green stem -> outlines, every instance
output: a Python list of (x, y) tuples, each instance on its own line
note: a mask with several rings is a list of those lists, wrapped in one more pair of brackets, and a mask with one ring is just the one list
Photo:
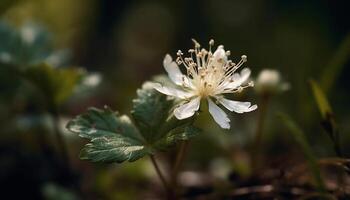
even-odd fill
[(171, 180), (171, 184), (174, 189), (176, 189), (177, 185), (177, 177), (183, 162), (185, 157), (185, 152), (186, 154), (189, 145), (189, 141), (187, 140), (181, 142), (179, 150), (176, 158), (174, 167), (172, 171)]
[(257, 126), (254, 140), (251, 152), (252, 152), (251, 159), (253, 168), (257, 169), (258, 168), (259, 168), (261, 156), (261, 152), (263, 143), (262, 143), (264, 124), (266, 116), (268, 105), (270, 97), (269, 94), (263, 94), (262, 97), (261, 102), (259, 106), (259, 114)]
[(165, 178), (162, 173), (156, 160), (154, 156), (155, 155), (150, 155), (150, 158), (155, 169), (157, 174), (158, 174), (159, 177), (166, 192), (169, 197), (170, 195), (169, 196), (171, 190)]

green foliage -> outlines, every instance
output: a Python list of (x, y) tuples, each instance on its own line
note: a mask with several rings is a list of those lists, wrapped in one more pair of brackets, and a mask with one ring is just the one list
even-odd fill
[(95, 162), (101, 161), (102, 162), (114, 162), (133, 161), (152, 151), (146, 144), (144, 140), (135, 126), (127, 116), (120, 116), (119, 114), (112, 111), (108, 108), (101, 110), (94, 108), (90, 108), (87, 113), (79, 116), (68, 123), (67, 128), (71, 131), (79, 134), (80, 137), (91, 139), (91, 143), (87, 144), (81, 153), (81, 159), (90, 159)]
[(66, 61), (67, 57), (67, 53), (62, 50), (58, 51), (54, 51), (50, 34), (44, 29), (40, 26), (32, 23), (28, 23), (18, 28), (16, 28), (4, 22), (0, 22), (0, 63), (15, 65), (17, 68), (22, 69), (32, 65), (38, 64), (43, 62), (47, 62), (55, 66), (61, 65)]
[(133, 100), (133, 106), (132, 115), (141, 131), (145, 137), (149, 140), (157, 137), (157, 133), (160, 126), (166, 122), (170, 110), (172, 105), (172, 101), (167, 101), (167, 96), (163, 95), (159, 95), (159, 92), (155, 91), (152, 87), (152, 83), (145, 83), (141, 89), (137, 90), (137, 98)]
[(326, 116), (331, 114), (332, 112), (331, 108), (327, 99), (325, 95), (320, 87), (316, 81), (312, 80), (310, 80), (310, 83), (313, 94), (317, 103), (319, 109), (323, 118), (326, 118)]
[(324, 88), (325, 93), (328, 93), (329, 91), (335, 83), (337, 78), (345, 66), (350, 57), (350, 34), (348, 34), (342, 42), (339, 47), (335, 54), (332, 58), (327, 66), (325, 67), (321, 77), (321, 82), (322, 88)]
[(313, 94), (319, 109), (322, 117), (322, 121), (321, 123), (324, 129), (332, 140), (334, 147), (334, 149), (338, 156), (342, 156), (342, 152), (340, 147), (340, 143), (338, 126), (336, 122), (334, 114), (331, 107), (325, 94), (322, 90), (321, 88), (316, 81), (310, 79), (310, 83)]
[(51, 108), (61, 104), (64, 101), (70, 96), (84, 73), (81, 69), (75, 68), (55, 68), (64, 63), (67, 58), (64, 51), (54, 51), (50, 34), (43, 28), (35, 24), (28, 23), (18, 28), (4, 22), (0, 22), (0, 82), (4, 92), (1, 96), (11, 99), (17, 91), (21, 84), (23, 79), (28, 80), (38, 88), (40, 89), (45, 96), (46, 100)]
[(284, 114), (280, 113), (279, 115), (282, 121), (289, 130), (295, 140), (301, 148), (307, 160), (308, 164), (318, 188), (321, 192), (325, 191), (325, 187), (317, 161), (316, 157), (314, 156), (311, 148), (306, 138), (304, 133), (298, 125), (288, 116)]
[(199, 130), (193, 127), (190, 120), (179, 121), (174, 119), (172, 115), (173, 100), (167, 99), (167, 97), (154, 90), (151, 82), (146, 82), (141, 89), (137, 91), (138, 97), (134, 101), (134, 107), (132, 114), (135, 124), (125, 115), (120, 115), (106, 107), (102, 110), (95, 108), (90, 108), (86, 113), (76, 117), (67, 124), (67, 129), (77, 134), (81, 137), (89, 139), (90, 143), (86, 144), (81, 153), (81, 159), (87, 159), (96, 162), (115, 162), (134, 161), (144, 156), (153, 154), (159, 150), (164, 150), (179, 140), (186, 140), (198, 134)]
[(25, 78), (33, 83), (37, 87), (38, 87), (45, 96), (51, 106), (57, 106), (61, 104), (73, 93), (76, 86), (82, 78), (85, 73), (85, 71), (79, 68), (55, 68), (45, 63), (35, 65), (27, 68), (24, 73)]

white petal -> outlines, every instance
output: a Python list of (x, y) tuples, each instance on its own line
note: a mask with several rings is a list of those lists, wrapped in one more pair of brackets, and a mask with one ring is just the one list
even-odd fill
[(227, 60), (226, 52), (225, 51), (223, 46), (221, 44), (220, 47), (219, 45), (217, 49), (213, 54), (214, 60), (216, 60), (216, 61), (221, 59), (225, 61)]
[(221, 70), (223, 66), (227, 61), (227, 58), (226, 53), (223, 46), (221, 44), (220, 47), (219, 45), (217, 49), (213, 54), (213, 62), (212, 60), (211, 65), (215, 67), (217, 71), (218, 70)]
[(231, 80), (234, 81), (230, 83), (225, 87), (228, 88), (233, 89), (238, 87), (248, 80), (249, 77), (251, 73), (251, 70), (248, 68), (244, 68), (243, 70), (242, 68), (240, 75), (239, 73), (235, 73), (231, 76)]
[(218, 98), (218, 101), (225, 107), (229, 110), (232, 111), (239, 113), (251, 112), (252, 111), (256, 109), (257, 109), (257, 105), (251, 105), (251, 103), (249, 102), (243, 102), (230, 100), (223, 98)]
[(194, 95), (189, 92), (188, 92), (177, 89), (164, 86), (158, 83), (155, 83), (153, 87), (158, 91), (162, 93), (167, 95), (172, 96), (183, 99), (189, 98), (193, 96)]
[(219, 124), (221, 128), (228, 129), (230, 128), (230, 123), (229, 125), (230, 120), (227, 116), (227, 114), (219, 107), (210, 99), (208, 97), (209, 111), (210, 113), (216, 122), (217, 123)]
[(195, 112), (199, 109), (200, 103), (200, 97), (197, 97), (186, 103), (177, 107), (174, 111), (174, 115), (175, 115), (177, 119), (181, 120), (193, 116)]
[(171, 56), (168, 53), (163, 60), (163, 65), (168, 74), (169, 78), (177, 85), (181, 85), (182, 83), (183, 77), (186, 78), (182, 73), (179, 68), (177, 64), (173, 61)]

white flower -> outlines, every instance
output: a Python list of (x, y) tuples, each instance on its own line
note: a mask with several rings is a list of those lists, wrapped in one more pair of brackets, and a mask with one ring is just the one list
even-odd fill
[[(184, 119), (193, 116), (200, 106), (201, 99), (205, 99), (208, 101), (209, 111), (213, 118), (223, 129), (230, 129), (230, 120), (225, 112), (217, 105), (219, 103), (229, 110), (239, 113), (249, 112), (256, 109), (258, 105), (253, 105), (249, 102), (245, 102), (235, 101), (224, 98), (224, 94), (240, 92), (245, 88), (253, 86), (253, 82), (246, 83), (251, 72), (248, 68), (244, 68), (240, 73), (235, 73), (237, 69), (243, 65), (247, 60), (247, 56), (243, 55), (240, 61), (236, 64), (229, 60), (230, 51), (225, 51), (222, 45), (218, 46), (217, 50), (213, 54), (211, 49), (214, 43), (211, 39), (209, 43), (209, 50), (200, 47), (200, 45), (197, 41), (193, 40), (194, 44), (194, 49), (189, 49), (190, 57), (183, 58), (183, 53), (179, 50), (177, 53), (177, 60), (173, 61), (171, 55), (166, 55), (163, 62), (164, 67), (167, 72), (169, 77), (180, 89), (163, 86), (159, 84), (154, 85), (155, 89), (164, 94), (182, 99), (182, 103), (173, 111), (177, 119)], [(186, 70), (186, 75), (181, 72), (179, 67), (182, 63)]]
[(283, 82), (282, 83), (280, 72), (276, 70), (270, 69), (265, 69), (260, 72), (256, 81), (256, 85), (255, 88), (257, 92), (264, 94), (269, 93), (269, 94), (274, 93), (282, 92), (288, 90), (290, 87), (289, 83)]

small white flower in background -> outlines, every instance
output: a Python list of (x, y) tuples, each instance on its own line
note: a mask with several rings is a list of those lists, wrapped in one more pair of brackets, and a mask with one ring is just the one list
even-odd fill
[(288, 83), (282, 82), (280, 72), (276, 70), (270, 69), (265, 69), (260, 72), (256, 81), (255, 88), (257, 92), (262, 93), (276, 93), (285, 91), (289, 89), (290, 87), (290, 85)]
[(98, 73), (92, 73), (88, 75), (84, 78), (83, 83), (85, 85), (90, 87), (94, 87), (96, 86), (101, 82), (102, 78), (100, 74)]
[(20, 34), (24, 42), (28, 44), (32, 44), (35, 40), (38, 35), (38, 32), (37, 27), (36, 27), (31, 24), (28, 24), (21, 27), (20, 32)]
[[(163, 86), (160, 84), (155, 84), (155, 89), (164, 94), (182, 99), (182, 103), (173, 111), (177, 119), (184, 119), (193, 116), (200, 106), (201, 99), (205, 99), (208, 101), (209, 111), (213, 118), (223, 129), (230, 129), (230, 120), (227, 115), (217, 104), (221, 104), (230, 111), (234, 111), (238, 113), (250, 112), (256, 109), (258, 105), (253, 105), (249, 102), (243, 102), (226, 99), (223, 95), (233, 93), (240, 92), (245, 88), (253, 86), (253, 82), (246, 83), (251, 73), (250, 69), (246, 68), (242, 69), (240, 73), (236, 73), (236, 70), (242, 66), (247, 60), (247, 56), (243, 55), (237, 64), (228, 59), (231, 51), (225, 51), (222, 45), (218, 46), (216, 51), (212, 53), (212, 48), (214, 41), (210, 39), (209, 46), (209, 50), (200, 47), (200, 45), (197, 41), (193, 40), (194, 44), (194, 49), (189, 49), (190, 57), (183, 58), (183, 53), (179, 50), (177, 53), (177, 60), (173, 61), (171, 55), (166, 55), (163, 62), (164, 67), (167, 72), (169, 77), (180, 89)], [(183, 74), (178, 67), (182, 64), (185, 68), (187, 73)]]

